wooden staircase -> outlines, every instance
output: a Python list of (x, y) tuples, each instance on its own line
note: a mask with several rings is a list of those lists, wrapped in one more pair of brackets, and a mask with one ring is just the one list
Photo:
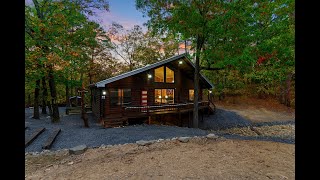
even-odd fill
[(128, 118), (124, 116), (118, 115), (113, 115), (115, 116), (110, 116), (106, 117), (103, 121), (103, 127), (107, 128), (114, 127), (118, 127), (126, 125), (128, 125)]

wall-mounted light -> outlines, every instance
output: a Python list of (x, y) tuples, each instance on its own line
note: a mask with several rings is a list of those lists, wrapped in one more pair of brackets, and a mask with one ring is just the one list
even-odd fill
[(161, 98), (161, 96), (158, 96), (158, 98)]
[(180, 59), (179, 64), (182, 64), (184, 62), (181, 60)]
[(104, 89), (102, 92), (102, 95), (106, 95), (106, 91)]
[(211, 89), (210, 91), (209, 89), (209, 93), (212, 93)]
[(149, 79), (153, 77), (151, 76), (153, 75), (149, 74), (147, 75)]
[(165, 97), (166, 98), (168, 98), (167, 94)]

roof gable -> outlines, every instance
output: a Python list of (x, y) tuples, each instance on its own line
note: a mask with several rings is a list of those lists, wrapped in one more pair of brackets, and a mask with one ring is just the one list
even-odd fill
[[(94, 84), (94, 86), (99, 87), (105, 87), (105, 85), (111, 83), (115, 81), (120, 80), (133, 75), (144, 72), (151, 69), (161, 66), (165, 64), (182, 58), (185, 57), (188, 62), (195, 68), (194, 64), (192, 63), (186, 55), (186, 53), (182, 53), (184, 54), (174, 56), (169, 58), (144, 67), (133, 70), (122, 74), (120, 74), (111, 78), (106, 79), (98, 82)], [(207, 78), (205, 78), (200, 72), (200, 77), (202, 77), (211, 87), (212, 88), (213, 86)]]

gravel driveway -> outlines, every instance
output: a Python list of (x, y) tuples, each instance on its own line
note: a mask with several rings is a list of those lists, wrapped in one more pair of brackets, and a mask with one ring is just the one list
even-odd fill
[[(83, 128), (83, 121), (80, 117), (80, 115), (65, 115), (65, 108), (59, 107), (61, 119), (60, 123), (52, 124), (50, 118), (42, 114), (40, 120), (32, 119), (32, 111), (26, 107), (25, 114), (25, 123), (28, 127), (25, 131), (25, 138), (29, 137), (37, 128), (45, 127), (46, 129), (38, 138), (27, 147), (25, 149), (26, 152), (38, 152), (42, 151), (42, 146), (53, 131), (57, 128), (61, 128), (61, 131), (50, 150), (70, 148), (83, 144), (85, 144), (89, 147), (97, 147), (103, 144), (106, 145), (133, 143), (139, 140), (147, 140), (166, 139), (175, 137), (190, 136), (204, 136), (210, 133), (214, 133), (227, 138), (263, 140), (290, 143), (294, 143), (294, 138), (287, 139), (268, 137), (248, 137), (226, 134), (220, 132), (218, 130), (236, 127), (244, 127), (252, 125), (250, 121), (246, 119), (234, 112), (222, 109), (217, 109), (216, 114), (208, 117), (204, 116), (204, 121), (199, 123), (200, 129), (171, 126), (151, 125), (142, 125), (128, 126), (121, 128), (104, 128), (94, 120), (91, 115), (88, 116), (90, 128)], [(278, 124), (291, 123), (295, 122), (269, 122), (267, 123), (263, 123), (253, 124), (256, 126), (270, 126)]]
[(62, 108), (59, 111), (61, 112), (63, 117), (59, 123), (52, 124), (50, 118), (46, 118), (46, 116), (41, 116), (40, 120), (29, 118), (33, 115), (26, 112), (25, 124), (29, 127), (25, 131), (25, 136), (27, 137), (31, 135), (35, 129), (42, 127), (47, 129), (34, 140), (29, 146), (25, 148), (26, 152), (42, 151), (41, 146), (47, 139), (50, 133), (51, 133), (57, 128), (61, 128), (61, 131), (50, 150), (55, 150), (67, 148), (71, 148), (78, 145), (85, 144), (89, 147), (96, 147), (104, 144), (109, 145), (129, 143), (133, 143), (139, 140), (149, 140), (164, 139), (182, 136), (203, 136), (207, 134), (207, 131), (199, 129), (170, 126), (148, 125), (127, 126), (122, 128), (104, 128), (93, 120), (93, 116), (89, 115), (89, 124), (90, 128), (83, 128), (83, 121), (80, 117), (80, 115), (72, 115), (66, 116)]

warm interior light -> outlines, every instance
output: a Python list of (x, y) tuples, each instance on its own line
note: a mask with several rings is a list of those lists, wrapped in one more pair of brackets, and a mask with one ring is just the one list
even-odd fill
[(161, 96), (158, 97), (161, 98)]
[(183, 62), (184, 61), (179, 61), (179, 64), (182, 64)]
[(150, 74), (148, 74), (148, 78), (152, 78), (152, 75)]
[(168, 98), (167, 94), (165, 97), (166, 98)]

